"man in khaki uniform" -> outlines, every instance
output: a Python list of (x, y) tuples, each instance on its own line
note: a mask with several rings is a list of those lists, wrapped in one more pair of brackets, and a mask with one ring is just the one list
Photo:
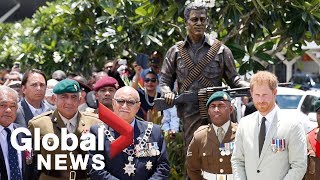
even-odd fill
[[(57, 107), (56, 111), (50, 111), (38, 116), (33, 118), (29, 123), (29, 127), (30, 131), (34, 134), (35, 128), (40, 128), (40, 137), (43, 138), (46, 134), (53, 133), (61, 140), (61, 134), (62, 128), (67, 128), (67, 133), (73, 133), (77, 136), (79, 144), (77, 144), (77, 149), (71, 152), (61, 150), (61, 141), (59, 146), (56, 150), (52, 151), (48, 151), (44, 149), (43, 144), (40, 145), (40, 152), (36, 152), (36, 154), (40, 153), (46, 160), (47, 155), (51, 155), (51, 169), (46, 169), (43, 165), (40, 175), (40, 180), (45, 180), (86, 179), (88, 178), (86, 170), (76, 170), (74, 171), (70, 169), (71, 164), (70, 153), (72, 153), (72, 156), (76, 158), (79, 153), (83, 155), (87, 153), (81, 150), (79, 145), (81, 141), (79, 139), (82, 134), (88, 132), (91, 126), (100, 122), (101, 122), (95, 114), (89, 113), (82, 113), (78, 111), (78, 107), (80, 103), (80, 88), (79, 83), (70, 79), (66, 79), (61, 81), (54, 87), (53, 92), (56, 95), (54, 100)], [(54, 155), (57, 154), (66, 154), (68, 158), (62, 158), (62, 162), (60, 162), (60, 166), (66, 166), (68, 170), (56, 170), (55, 163), (57, 160)], [(48, 145), (52, 146), (53, 142), (53, 138), (48, 138)], [(72, 143), (70, 137), (67, 143), (68, 145)], [(33, 162), (36, 164), (36, 161)], [(37, 167), (38, 169), (41, 167)]]
[(200, 127), (195, 131), (194, 136), (188, 148), (186, 161), (187, 167), (187, 172), (189, 177), (196, 180), (203, 179), (209, 179), (228, 180), (232, 179), (232, 172), (230, 160), (234, 145), (234, 141), (236, 130), (236, 125), (230, 121), (230, 115), (233, 110), (231, 103), (231, 99), (229, 95), (222, 91), (218, 91), (211, 95), (206, 104), (208, 110), (208, 114), (212, 123), (209, 125), (205, 125)]

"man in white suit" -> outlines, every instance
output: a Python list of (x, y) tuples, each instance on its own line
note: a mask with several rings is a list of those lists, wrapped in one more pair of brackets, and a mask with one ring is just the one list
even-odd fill
[(251, 94), (254, 104), (258, 111), (241, 119), (237, 132), (235, 140), (235, 146), (231, 160), (234, 177), (237, 180), (296, 180), (301, 180), (306, 172), (307, 162), (306, 140), (302, 124), (295, 120), (286, 118), (279, 113), (279, 108), (276, 104), (277, 85), (278, 85), (277, 79), (275, 75), (266, 71), (261, 71), (252, 76), (250, 83), (250, 88)]

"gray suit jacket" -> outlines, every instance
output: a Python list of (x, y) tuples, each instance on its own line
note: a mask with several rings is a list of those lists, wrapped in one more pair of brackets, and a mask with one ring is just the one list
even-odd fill
[[(15, 122), (16, 123), (23, 127), (28, 127), (28, 123), (34, 116), (31, 111), (25, 99), (24, 98), (19, 102), (18, 106), (17, 115)], [(49, 106), (44, 103), (43, 104), (45, 111), (54, 110), (49, 107)]]
[[(235, 146), (231, 160), (235, 180), (247, 180), (245, 179), (253, 180), (301, 180), (306, 172), (307, 164), (307, 153), (305, 133), (301, 123), (295, 120), (286, 118), (277, 111), (273, 121), (266, 136), (263, 148), (259, 159), (259, 141), (258, 143), (259, 130), (258, 111), (241, 119), (237, 132), (235, 140)], [(284, 151), (273, 152), (271, 144), (273, 139), (285, 139), (286, 146)]]

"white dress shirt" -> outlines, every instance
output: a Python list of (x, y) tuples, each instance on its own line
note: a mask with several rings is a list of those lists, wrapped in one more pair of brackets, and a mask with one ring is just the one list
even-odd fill
[(39, 109), (35, 108), (30, 104), (28, 103), (26, 99), (25, 100), (26, 102), (29, 107), (29, 108), (34, 116), (37, 116), (47, 111), (47, 109), (46, 109), (44, 104), (42, 101), (40, 104), (41, 107)]
[(269, 131), (269, 129), (274, 119), (274, 117), (279, 108), (276, 104), (275, 106), (266, 116), (262, 116), (259, 111), (259, 114), (258, 112), (259, 124), (259, 130), (262, 122), (262, 117), (265, 117), (266, 119), (265, 123), (266, 127), (266, 137)]
[[(1, 147), (3, 154), (2, 154), (4, 158), (7, 172), (8, 178), (9, 180), (10, 178), (10, 169), (9, 162), (8, 158), (9, 158), (8, 150), (7, 137), (7, 132), (3, 129), (6, 128), (0, 125), (0, 141)], [(19, 166), (21, 174), (22, 174), (22, 158), (21, 151), (17, 151)], [(11, 131), (12, 132), (14, 130), (12, 122), (8, 127)], [(18, 142), (17, 139), (16, 141)]]

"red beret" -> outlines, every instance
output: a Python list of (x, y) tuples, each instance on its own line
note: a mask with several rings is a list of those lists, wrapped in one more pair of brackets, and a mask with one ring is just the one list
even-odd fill
[(112, 77), (108, 76), (106, 76), (102, 78), (95, 83), (94, 88), (93, 86), (94, 91), (98, 91), (100, 88), (105, 87), (113, 87), (117, 89), (119, 85), (117, 80)]

